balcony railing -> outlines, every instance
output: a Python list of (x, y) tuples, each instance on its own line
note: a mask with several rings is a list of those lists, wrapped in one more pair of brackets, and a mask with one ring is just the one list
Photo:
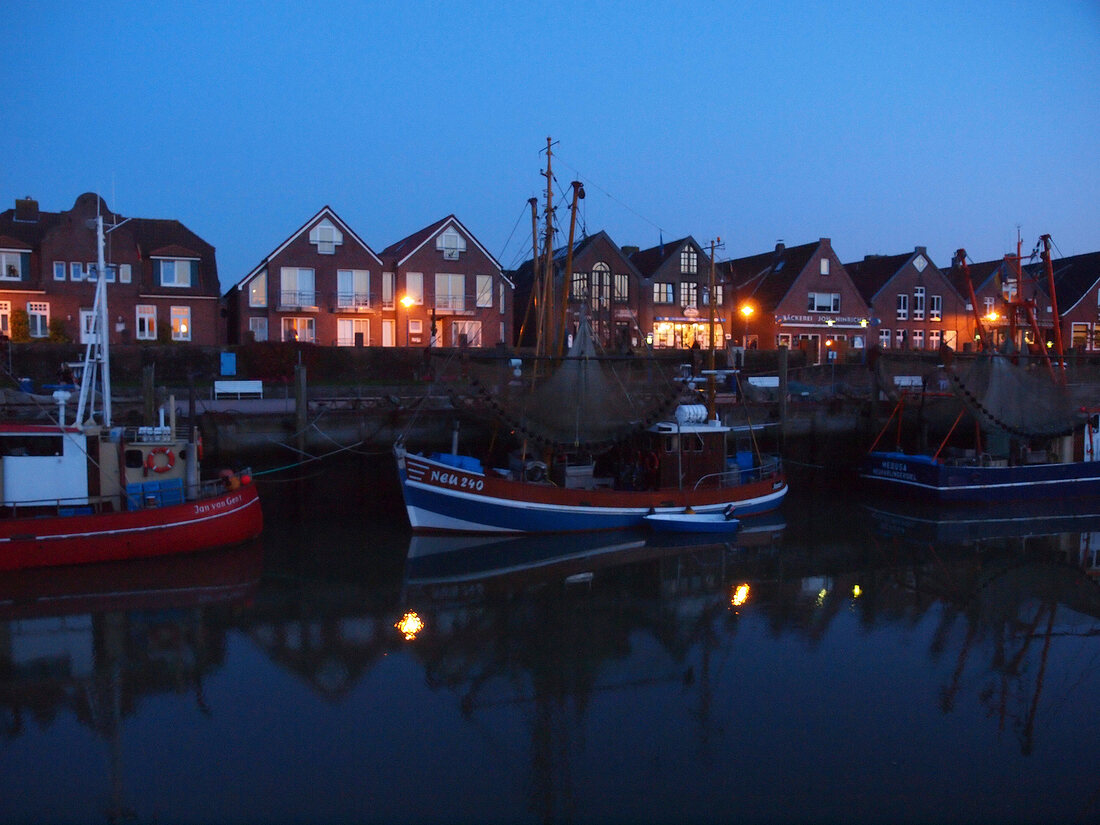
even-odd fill
[(306, 290), (294, 291), (284, 290), (280, 292), (280, 306), (284, 308), (289, 307), (316, 307), (316, 292), (313, 290)]
[(339, 292), (337, 295), (337, 309), (369, 309), (371, 305), (370, 294), (365, 292)]

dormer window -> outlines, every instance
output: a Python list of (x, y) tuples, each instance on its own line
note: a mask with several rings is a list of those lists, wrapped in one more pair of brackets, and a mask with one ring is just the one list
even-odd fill
[(344, 243), (342, 234), (327, 218), (316, 225), (310, 232), (310, 243), (316, 245), (318, 254), (326, 254), (330, 255), (335, 253), (335, 247)]
[(436, 242), (436, 248), (443, 253), (444, 260), (458, 260), (461, 254), (466, 251), (466, 240), (452, 227), (448, 227), (448, 229), (438, 236)]

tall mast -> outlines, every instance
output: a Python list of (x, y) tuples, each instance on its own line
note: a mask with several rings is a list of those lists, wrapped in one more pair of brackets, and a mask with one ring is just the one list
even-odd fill
[(111, 401), (109, 355), (108, 312), (106, 294), (105, 234), (102, 215), (97, 213), (94, 223), (97, 236), (97, 275), (93, 314), (93, 329), (86, 349), (76, 419), (77, 424), (92, 423), (95, 409), (94, 397), (96, 384), (100, 384), (103, 409), (103, 426), (111, 427)]
[(1061, 380), (1065, 382), (1065, 369), (1064, 346), (1061, 332), (1060, 317), (1055, 286), (1053, 268), (1050, 252), (1051, 239), (1049, 234), (1043, 234), (1040, 239), (1043, 245), (1042, 258), (1048, 283), (1048, 289), (1051, 301), (1055, 349), (1059, 363), (1059, 373)]
[(548, 355), (551, 349), (550, 338), (550, 324), (554, 316), (554, 298), (553, 281), (554, 277), (553, 256), (553, 241), (552, 138), (547, 136), (547, 164), (544, 174), (547, 180), (545, 216), (545, 261), (543, 269), (543, 306), (539, 318), (536, 352), (537, 356)]
[(566, 321), (568, 306), (568, 301), (572, 285), (573, 269), (573, 251), (578, 201), (586, 196), (581, 181), (572, 181), (573, 193), (570, 216), (570, 223), (564, 281), (561, 293), (561, 304), (560, 321), (557, 332), (558, 338), (557, 353), (560, 357), (564, 351), (566, 337)]
[(714, 419), (715, 415), (716, 384), (715, 369), (715, 292), (716, 286), (715, 263), (715, 245), (720, 242), (720, 238), (710, 242), (710, 262), (708, 300), (709, 328), (708, 374), (707, 391), (707, 415), (708, 421)]

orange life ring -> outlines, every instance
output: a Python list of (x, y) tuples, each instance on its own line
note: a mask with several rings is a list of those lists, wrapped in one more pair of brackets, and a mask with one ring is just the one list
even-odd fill
[[(174, 467), (175, 461), (174, 453), (167, 447), (157, 447), (150, 450), (145, 462), (146, 469), (159, 474), (169, 471)], [(162, 454), (166, 457), (166, 462), (163, 464), (158, 463), (156, 456)]]

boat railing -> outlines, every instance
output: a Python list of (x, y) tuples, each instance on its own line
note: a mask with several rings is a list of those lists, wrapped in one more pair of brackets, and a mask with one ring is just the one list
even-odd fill
[(67, 498), (29, 499), (4, 502), (0, 507), (6, 517), (15, 518), (48, 515), (68, 516), (81, 515), (89, 515), (102, 512), (105, 504), (110, 504), (109, 510), (115, 509), (117, 496), (95, 497), (81, 496)]
[(695, 489), (706, 488), (718, 488), (733, 487), (774, 477), (780, 474), (782, 470), (782, 463), (779, 458), (771, 459), (751, 468), (735, 468), (720, 472), (704, 475), (695, 483)]

